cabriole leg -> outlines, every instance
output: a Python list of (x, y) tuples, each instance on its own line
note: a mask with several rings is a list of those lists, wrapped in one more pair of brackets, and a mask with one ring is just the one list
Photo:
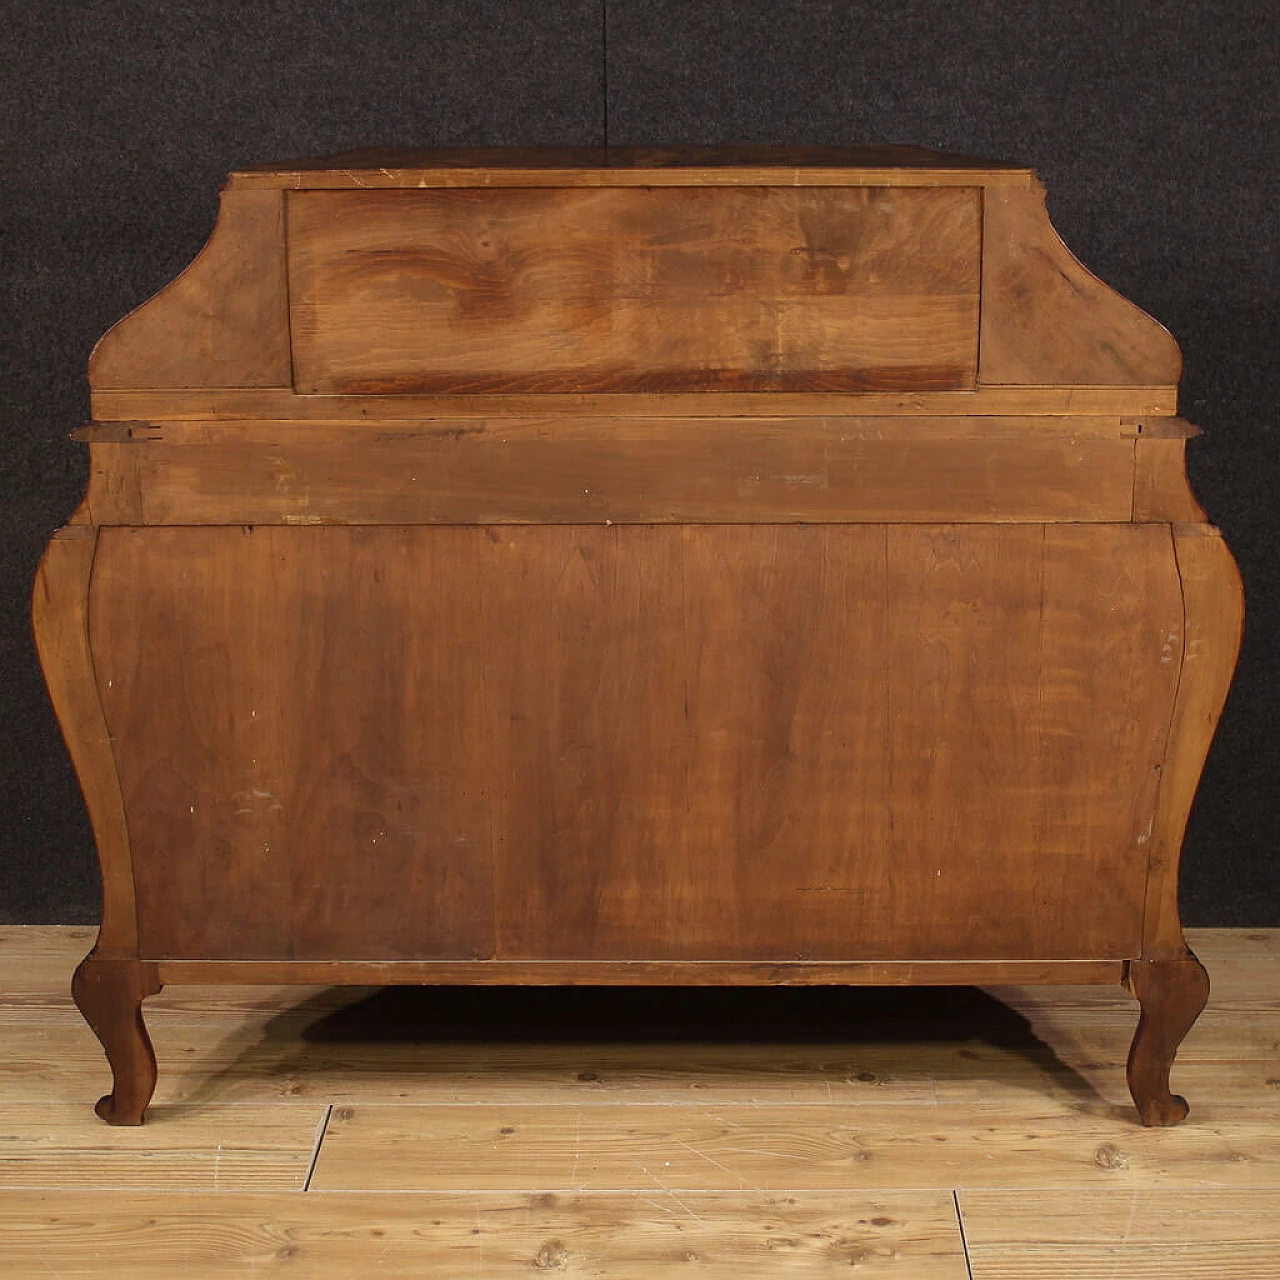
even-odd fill
[(72, 981), (72, 996), (77, 1006), (102, 1045), (113, 1074), (113, 1091), (99, 1100), (94, 1110), (110, 1125), (141, 1125), (157, 1079), (156, 1057), (142, 1016), (142, 1001), (162, 988), (155, 978), (154, 967), (136, 960), (100, 958), (91, 953), (79, 966)]
[(1177, 1124), (1187, 1116), (1189, 1108), (1185, 1099), (1170, 1092), (1169, 1075), (1178, 1048), (1206, 1004), (1209, 992), (1208, 972), (1189, 951), (1182, 959), (1163, 961), (1132, 960), (1129, 967), (1129, 987), (1140, 1003), (1141, 1015), (1128, 1058), (1127, 1076), (1129, 1087), (1144, 1126), (1165, 1126)]

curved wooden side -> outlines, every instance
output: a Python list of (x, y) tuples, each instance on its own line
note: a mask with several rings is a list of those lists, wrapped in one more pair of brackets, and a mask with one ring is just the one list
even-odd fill
[(103, 919), (95, 954), (104, 958), (137, 956), (137, 926), (129, 838), (115, 760), (102, 709), (90, 647), (87, 624), (88, 594), (98, 535), (97, 527), (73, 524), (56, 533), (40, 562), (33, 593), (33, 623), (37, 648), (50, 696), (81, 786), (95, 835), (102, 877)]
[(989, 188), (984, 192), (983, 275), (980, 340), (979, 385), (1177, 386), (1182, 360), (1176, 341), (1162, 325), (1088, 271), (1062, 242), (1048, 216), (1042, 185), (1027, 189)]
[(1243, 630), (1243, 590), (1237, 566), (1218, 529), (1206, 524), (1172, 525), (1173, 542), (1184, 599), (1184, 628), (1181, 670), (1150, 837), (1150, 857), (1142, 959), (1148, 961), (1184, 960), (1189, 954), (1182, 932), (1178, 904), (1178, 874), (1183, 839), (1196, 790), (1235, 669)]
[(292, 382), (289, 337), (282, 191), (229, 188), (223, 192), (218, 220), (210, 238), (192, 264), (170, 284), (115, 325), (96, 345), (89, 362), (90, 384), (96, 390), (227, 387), (232, 388), (288, 388)]

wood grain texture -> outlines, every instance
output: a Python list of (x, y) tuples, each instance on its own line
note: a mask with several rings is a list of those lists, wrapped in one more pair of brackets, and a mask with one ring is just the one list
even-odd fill
[[(992, 993), (1027, 1018), (1036, 1036), (1054, 1049), (1063, 1060), (1079, 1064), (1125, 1062), (1135, 1027), (1134, 1005), (1127, 997), (1115, 1005), (1099, 1006), (1075, 1002), (1068, 997), (1053, 1005), (1027, 995), (1035, 989), (1025, 989), (1016, 997), (1009, 997), (1007, 988), (992, 988)], [(1280, 1049), (1280, 1028), (1275, 1001), (1227, 1002), (1215, 995), (1181, 1044), (1173, 1073), (1174, 1085), (1195, 1102), (1191, 1089), (1180, 1084), (1189, 1064), (1227, 1064), (1234, 1061), (1276, 1060)], [(1201, 1094), (1199, 1106), (1209, 1105), (1217, 1098), (1212, 1070), (1193, 1077), (1209, 1090)], [(1271, 1080), (1280, 1079), (1280, 1072), (1270, 1071)]]
[[(573, 1106), (754, 1104), (949, 1107), (1056, 1098), (1124, 1121), (1132, 1106), (1124, 1062), (1135, 1019), (1127, 996), (1087, 1040), (1072, 1031), (1071, 988), (1051, 988), (1059, 1003), (1019, 1009), (972, 992), (902, 992), (893, 1006), (858, 995), (832, 1004), (846, 1014), (835, 1027), (829, 1014), (803, 1027), (810, 1002), (797, 1002), (788, 1021), (757, 991), (736, 1007), (667, 991), (640, 1006), (655, 1011), (639, 1029), (653, 1037), (631, 1043), (617, 1041), (619, 1017), (571, 1037), (587, 1013), (557, 990), (536, 1002), (546, 1043), (531, 1039), (528, 996), (474, 994), (475, 1026), (459, 1027), (463, 992), (347, 993), (349, 1005), (325, 1011), (286, 992), (270, 1010), (246, 1010), (237, 1020), (231, 999), (219, 1004), (217, 988), (185, 988), (186, 1007), (147, 1011), (156, 1054), (164, 1064), (151, 1113), (166, 1105), (365, 1103), (569, 1105)], [(1263, 1124), (1280, 1100), (1280, 1073), (1274, 1047), (1279, 1022), (1274, 1008), (1219, 1008), (1204, 1014), (1180, 1051), (1171, 1076), (1178, 1093), (1197, 1098), (1197, 1123), (1204, 1105), (1233, 1111), (1252, 1106)], [(103, 1081), (101, 1049), (78, 1016), (23, 1018), (17, 1005), (0, 1017), (0, 1087), (13, 1105), (84, 1104)], [(672, 1037), (670, 1017), (698, 1008), (752, 1017), (745, 1043)], [(827, 1042), (806, 1041), (825, 1030)]]
[(1175, 414), (1178, 394), (1175, 387), (1009, 386), (962, 391), (795, 393), (748, 392), (456, 394), (450, 395), (304, 396), (287, 389), (259, 390), (90, 391), (94, 417), (103, 422), (142, 420), (158, 422), (193, 420), (343, 420), (353, 424), (398, 419), (576, 416), (596, 417), (730, 417), (923, 415), (948, 417), (1029, 415), (1041, 417), (1100, 415), (1110, 418)]
[(544, 392), (725, 390), (747, 391), (949, 390), (974, 386), (977, 355), (981, 204), (977, 190), (761, 188), (733, 189), (392, 191), (302, 192), (288, 196), (289, 285), (295, 388), (304, 393)]
[(291, 383), (282, 195), (269, 190), (225, 190), (222, 197), (218, 221), (207, 244), (190, 266), (172, 283), (117, 324), (98, 343), (90, 358), (89, 377), (95, 389), (234, 387), (288, 387)]
[[(1142, 930), (1137, 906), (1145, 874), (1144, 850), (1177, 667), (1166, 647), (1177, 626), (1179, 601), (1166, 532), (1154, 526), (1064, 526), (894, 531), (905, 552), (890, 562), (891, 601), (882, 645), (890, 660), (887, 704), (895, 713), (889, 749), (892, 806), (884, 906), (896, 923), (948, 900), (970, 954), (1038, 955), (1099, 953)], [(969, 875), (936, 853), (952, 849), (974, 869)], [(1019, 886), (1017, 901), (987, 892), (991, 884)]]
[(1138, 954), (1147, 826), (1177, 667), (1159, 658), (1182, 609), (1168, 533), (1157, 526), (797, 526), (104, 530), (93, 599), (94, 639), (129, 810), (147, 959), (245, 959), (916, 960), (1116, 959)]
[(1195, 1195), (1170, 1195), (1154, 1188), (1135, 1188), (1128, 1192), (1074, 1191), (1047, 1196), (1015, 1191), (963, 1191), (959, 1197), (974, 1280), (1114, 1280), (1118, 1275), (1137, 1280), (1165, 1280), (1172, 1275), (1191, 1280), (1280, 1280), (1280, 1197), (1274, 1189), (1198, 1189)]
[(96, 527), (72, 525), (56, 534), (44, 552), (34, 584), (32, 602), (34, 636), (47, 688), (78, 778), (93, 827), (101, 871), (103, 903), (97, 950), (104, 957), (136, 954), (137, 934), (130, 842), (116, 765), (99, 695), (99, 688), (88, 633), (88, 599), (98, 536)]
[[(993, 1062), (975, 1062), (943, 1039), (911, 1045), (778, 1043), (724, 1044), (697, 1041), (617, 1043), (604, 1034), (577, 1042), (525, 1042), (509, 1023), (503, 1040), (497, 1018), (513, 1001), (477, 1002), (480, 1018), (470, 1033), (457, 1026), (458, 997), (448, 1000), (449, 1024), (441, 1027), (442, 1005), (411, 997), (392, 1012), (388, 995), (376, 993), (344, 1010), (325, 1013), (282, 999), (265, 1025), (246, 1014), (238, 1022), (211, 1006), (202, 1020), (183, 1021), (173, 1013), (149, 1011), (156, 1051), (169, 1064), (156, 1092), (156, 1104), (219, 1106), (234, 1103), (297, 1105), (367, 1102), (466, 1105), (478, 1103), (705, 1106), (711, 1104), (938, 1105), (939, 1090), (1029, 1088), (1042, 1083), (1013, 1052)], [(0, 1086), (10, 1103), (79, 1105), (101, 1079), (101, 1054), (80, 1018), (67, 1017), (42, 1023), (0, 1020)], [(547, 1034), (563, 1035), (553, 1019), (559, 1000), (543, 1001)], [(1258, 1080), (1231, 1079), (1231, 1099), (1258, 1088)], [(423, 1016), (419, 1027), (406, 1026), (403, 1016), (416, 1010)], [(389, 995), (427, 996), (432, 993), (400, 992)]]
[[(354, 531), (356, 556), (305, 531), (259, 529), (153, 530), (104, 530), (93, 624), (121, 757), (136, 848), (148, 850), (135, 861), (143, 956), (416, 958), (475, 957), (493, 954), (491, 783), (469, 771), (492, 753), (476, 732), (503, 715), (485, 678), (474, 607), (475, 568), (457, 559), (459, 537), (423, 540), (406, 530)], [(464, 591), (423, 590), (438, 580), (468, 583)], [(179, 865), (169, 855), (175, 845), (185, 852)]]
[[(168, 1065), (156, 1092), (159, 1103), (280, 1102), (560, 1103), (573, 1105), (751, 1103), (956, 1106), (1057, 1095), (1118, 1114), (1129, 1105), (1124, 1066), (1134, 1021), (1132, 998), (1116, 984), (1092, 987), (1000, 987), (979, 991), (657, 991), (618, 998), (612, 993), (172, 985), (148, 1001), (148, 1017), (159, 1056)], [(1175, 1072), (1177, 1088), (1214, 1107), (1250, 1108), (1264, 1127), (1280, 1094), (1280, 1005), (1275, 978), (1280, 931), (1189, 930), (1190, 941), (1214, 972), (1213, 1000), (1179, 1051)], [(102, 1079), (101, 1050), (70, 1004), (65, 976), (93, 938), (87, 928), (0, 927), (0, 958), (6, 979), (0, 1006), (0, 1091), (12, 1104), (81, 1103)]]
[[(1080, 663), (1054, 650), (1098, 634), (1089, 621), (1058, 625), (1053, 610), (1080, 608), (1079, 595), (1056, 584), (1082, 562), (1115, 563), (1146, 541), (1152, 578), (1140, 593), (1120, 575), (1092, 603), (1107, 599), (1110, 634), (1142, 651), (1147, 623), (1121, 624), (1125, 609), (1174, 607), (1167, 552), (1155, 538), (1132, 530), (861, 529), (852, 526), (829, 530), (688, 531), (678, 593), (619, 564), (573, 566), (580, 585), (561, 577), (556, 608), (519, 630), (549, 635), (552, 652), (572, 646), (581, 611), (566, 605), (572, 591), (590, 589), (595, 617), (612, 591), (628, 620), (651, 619), (646, 631), (621, 630), (607, 641), (629, 683), (595, 681), (546, 704), (536, 669), (522, 665), (512, 703), (548, 736), (527, 756), (542, 762), (530, 788), (507, 792), (511, 840), (533, 873), (519, 885), (524, 911), (509, 913), (500, 930), (500, 955), (636, 958), (764, 953), (797, 958), (1103, 958), (1133, 944), (1137, 922), (1129, 903), (1141, 874), (1128, 807), (1157, 762), (1150, 742), (1134, 740), (1113, 756), (1095, 739), (1097, 707), (1169, 695), (1169, 669), (1141, 661)], [(1038, 627), (1045, 649), (1031, 652), (1021, 676), (1008, 668), (1009, 635)], [(1088, 669), (1126, 675), (1103, 699), (1074, 682)], [(1148, 713), (1135, 711), (1109, 725), (1113, 750)], [(595, 777), (616, 777), (621, 785), (607, 800), (591, 784)], [(1055, 740), (1074, 745), (1033, 778)], [(546, 767), (557, 760), (581, 761), (582, 775)], [(1097, 902), (1098, 876), (1114, 883), (1115, 895)], [(684, 647), (687, 676), (672, 689)], [(1051, 784), (1057, 812), (1041, 808)], [(786, 901), (804, 902), (803, 912), (778, 909)], [(1068, 849), (1055, 835), (1073, 829)]]
[(1173, 537), (1184, 604), (1181, 671), (1149, 843), (1150, 853), (1143, 955), (1146, 960), (1179, 959), (1186, 953), (1179, 915), (1177, 884), (1182, 843), (1195, 792), (1235, 670), (1243, 631), (1243, 587), (1235, 561), (1217, 530), (1208, 525), (1177, 525)]
[(1073, 256), (1059, 238), (1044, 208), (1044, 190), (1038, 186), (1024, 191), (986, 191), (984, 198), (983, 269), (980, 382), (984, 387), (1005, 384), (1177, 385), (1181, 368), (1181, 355), (1171, 335), (1159, 324), (1091, 274)]
[(973, 1187), (1123, 1189), (1141, 1186), (1188, 1190), (1211, 1187), (1268, 1188), (1280, 1193), (1280, 1144), (1246, 1112), (1214, 1113), (1195, 1125), (1143, 1130), (1132, 1118), (1080, 1108), (1074, 1100), (1031, 1099), (955, 1108), (813, 1106), (809, 1107), (690, 1108), (346, 1106), (335, 1108), (310, 1185), (316, 1190), (513, 1189), (547, 1191), (681, 1189), (854, 1192), (882, 1186), (943, 1189)]
[[(528, 994), (423, 991), (345, 992), (349, 1004), (329, 1010), (285, 990), (270, 1009), (237, 1010), (213, 988), (185, 988), (180, 1008), (147, 1007), (157, 1057), (167, 1065), (158, 1083), (152, 1114), (165, 1105), (360, 1103), (701, 1106), (731, 1104), (953, 1107), (1051, 1098), (1124, 1120), (1132, 1105), (1123, 1063), (1133, 1027), (1133, 1004), (1126, 996), (1088, 1044), (1072, 1034), (1072, 989), (1056, 985), (1057, 1003), (1020, 1009), (973, 992), (900, 991), (891, 1005), (858, 992), (832, 1003), (823, 1018), (807, 1018), (817, 1002), (774, 1003), (754, 990), (736, 1006), (670, 991), (638, 1004), (654, 1013), (633, 1029), (651, 1037), (626, 1043), (616, 1001), (613, 1021), (574, 1032), (604, 1001), (583, 1008), (565, 992), (548, 991), (530, 1007)], [(1180, 1052), (1171, 1077), (1179, 1093), (1197, 1098), (1197, 1123), (1204, 1105), (1233, 1112), (1252, 1106), (1263, 1125), (1280, 1100), (1280, 1078), (1274, 1044), (1279, 1021), (1274, 1008), (1218, 1008), (1204, 1015)], [(65, 1008), (61, 1017), (25, 1017), (19, 1004), (0, 1014), (0, 1087), (13, 1105), (83, 1104), (103, 1080), (102, 1052), (82, 1020)], [(720, 1043), (707, 1025), (684, 1039), (671, 1034), (672, 1018), (695, 1011), (751, 1017), (739, 1040)], [(476, 1011), (472, 1027), (462, 1027), (460, 1009), (469, 1002)], [(533, 1039), (535, 1015), (544, 1039)], [(829, 1009), (844, 1011), (836, 1026)]]
[(867, 986), (953, 985), (979, 983), (1052, 983), (1113, 984), (1122, 980), (1124, 960), (984, 960), (779, 962), (622, 960), (519, 960), (367, 961), (193, 960), (171, 959), (157, 963), (163, 981), (206, 984), (219, 982), (390, 985), (452, 985), (456, 983), (510, 986), (645, 986), (655, 984), (705, 987), (857, 984)]
[(1144, 434), (1136, 443), (1133, 518), (1137, 521), (1163, 521), (1171, 523), (1206, 523), (1208, 518), (1192, 491), (1186, 469), (1186, 440), (1177, 438), (1153, 438)]
[(142, 455), (131, 440), (95, 441), (90, 448), (89, 483), (84, 504), (89, 523), (96, 525), (144, 523), (143, 499), (139, 468)]
[(0, 968), (5, 974), (0, 1010), (13, 1001), (55, 996), (65, 1004), (68, 973), (92, 947), (97, 930), (95, 925), (0, 925)]
[(86, 1106), (44, 1106), (34, 1116), (30, 1108), (0, 1103), (0, 1190), (7, 1194), (16, 1190), (105, 1189), (163, 1191), (302, 1190), (328, 1108), (320, 1105), (218, 1108), (169, 1106), (152, 1108), (151, 1122), (140, 1128), (105, 1127)]
[(375, 1272), (388, 1280), (418, 1280), (425, 1276), (480, 1276), (497, 1279), (543, 1275), (641, 1280), (672, 1274), (718, 1280), (765, 1273), (820, 1280), (853, 1268), (902, 1280), (965, 1280), (967, 1270), (952, 1198), (947, 1194), (905, 1191), (844, 1197), (774, 1196), (752, 1191), (676, 1195), (657, 1188), (634, 1194), (365, 1195), (181, 1194), (138, 1200), (90, 1194), (52, 1213), (47, 1200), (11, 1194), (0, 1207), (0, 1240), (23, 1277), (54, 1267), (62, 1277), (100, 1277), (103, 1254), (134, 1280), (167, 1280), (196, 1271), (205, 1280), (248, 1280), (279, 1275), (324, 1280)]
[[(1123, 1055), (1131, 1004), (1121, 991), (1025, 990), (1017, 999), (1058, 1028), (1058, 1066), (1002, 1025), (957, 1012), (949, 1032), (935, 1019), (919, 1019), (915, 1036), (894, 1038), (884, 1028), (849, 1043), (799, 1044), (766, 1025), (763, 1039), (725, 1043), (518, 1043), (509, 1032), (492, 1042), (438, 1042), (439, 1018), (391, 1038), (374, 1009), (355, 1021), (325, 993), (288, 989), (169, 989), (153, 1000), (158, 1045), (175, 1066), (163, 1087), (197, 1105), (161, 1106), (147, 1129), (105, 1131), (78, 1102), (101, 1067), (91, 1036), (70, 1010), (62, 974), (87, 945), (84, 928), (0, 927), (0, 1076), (5, 1094), (0, 1253), (11, 1276), (283, 1276), (469, 1274), (659, 1275), (664, 1273), (829, 1275), (850, 1272), (962, 1280), (967, 1256), (974, 1277), (1192, 1277), (1268, 1280), (1278, 1276), (1276, 1137), (1279, 930), (1191, 930), (1192, 942), (1216, 973), (1213, 1004), (1186, 1044), (1201, 1039), (1205, 1061), (1178, 1063), (1200, 1097), (1195, 1124), (1159, 1132), (1135, 1127), (1111, 1067), (1091, 1067), (1099, 1048)], [(510, 1185), (481, 1192), (302, 1192), (300, 1151), (317, 1136), (328, 1102), (351, 1105), (343, 1162), (354, 1178), (390, 1163), (363, 1120), (387, 1124), (406, 1180), (433, 1164), (435, 1131), (462, 1132), (460, 1152), (509, 1174)], [(587, 1179), (634, 1175), (637, 1156), (657, 1179), (624, 1191), (557, 1190), (550, 1177), (574, 1165)], [(948, 1187), (902, 1191), (903, 1182), (942, 1161), (956, 1178)], [(775, 1190), (710, 1188), (758, 1172), (745, 1161), (761, 1160)], [(1106, 1039), (1071, 1047), (1065, 1030), (1106, 1018)], [(28, 1000), (42, 995), (65, 1006), (57, 1021), (33, 1019)], [(1244, 1027), (1253, 1026), (1255, 1061), (1225, 1062), (1242, 1054)], [(464, 1025), (473, 993), (457, 992), (455, 1018)], [(809, 1177), (823, 1189), (781, 1189)], [(853, 1152), (841, 1174), (831, 1152)], [(429, 1106), (377, 1106), (397, 1097)], [(363, 1144), (370, 1164), (351, 1159)]]
[[(71, 439), (87, 443), (228, 446), (290, 445), (320, 447), (357, 443), (396, 446), (408, 441), (463, 437), (500, 438), (512, 443), (530, 440), (588, 444), (610, 442), (635, 446), (702, 437), (710, 446), (726, 446), (742, 434), (755, 441), (779, 441), (905, 445), (973, 443), (1026, 446), (1125, 442), (1129, 449), (1148, 429), (1113, 414), (1011, 415), (983, 414), (819, 414), (796, 412), (779, 415), (706, 413), (689, 416), (608, 412), (615, 399), (632, 402), (635, 397), (584, 397), (577, 409), (593, 403), (601, 413), (546, 414), (382, 416), (365, 414), (346, 418), (309, 412), (286, 418), (227, 416), (190, 417), (89, 423), (71, 433)], [(299, 408), (317, 409), (329, 403), (350, 408), (355, 397), (297, 397)], [(510, 397), (523, 404), (537, 403), (535, 397)], [(705, 403), (718, 398), (709, 394), (691, 398)], [(363, 404), (401, 403), (401, 397)], [(475, 397), (490, 404), (506, 397)], [(793, 405), (805, 397), (779, 397)]]
[[(990, 430), (959, 432), (953, 419), (804, 419), (792, 420), (727, 419), (427, 421), (403, 426), (310, 427), (306, 424), (191, 424), (204, 430), (152, 428), (132, 443), (93, 444), (125, 462), (137, 488), (141, 522), (149, 524), (361, 524), (806, 522), (1130, 520), (1133, 505), (1134, 447), (1112, 424), (1107, 434), (1057, 429), (1036, 433), (1025, 419), (986, 419)], [(139, 524), (133, 510), (111, 511), (95, 471), (89, 498), (100, 524)]]

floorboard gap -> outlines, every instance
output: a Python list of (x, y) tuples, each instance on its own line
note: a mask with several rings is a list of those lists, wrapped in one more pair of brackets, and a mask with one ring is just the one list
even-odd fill
[(329, 1104), (320, 1123), (310, 1162), (307, 1171), (302, 1190), (305, 1192), (309, 1191), (320, 1152), (329, 1124), (333, 1111), (333, 1104)]
[(963, 1214), (958, 1197), (958, 1191), (953, 1189), (952, 1194), (956, 1217), (966, 1264), (968, 1280), (974, 1280), (974, 1276), (969, 1248), (966, 1235)]

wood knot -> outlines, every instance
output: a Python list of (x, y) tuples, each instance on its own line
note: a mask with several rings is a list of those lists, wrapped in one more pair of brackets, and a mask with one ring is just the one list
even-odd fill
[(1106, 1170), (1115, 1170), (1128, 1168), (1129, 1157), (1111, 1143), (1103, 1143), (1096, 1150), (1094, 1154), (1094, 1163), (1100, 1168)]
[(569, 1251), (559, 1239), (553, 1239), (542, 1244), (534, 1255), (533, 1264), (535, 1268), (544, 1270), (563, 1269), (567, 1267), (569, 1256)]

